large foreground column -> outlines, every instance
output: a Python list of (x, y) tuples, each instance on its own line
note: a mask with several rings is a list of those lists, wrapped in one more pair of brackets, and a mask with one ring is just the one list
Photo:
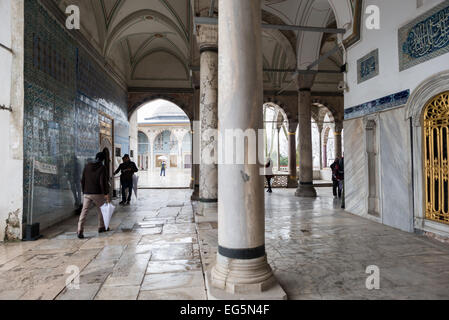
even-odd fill
[(297, 175), (297, 169), (296, 152), (297, 154), (296, 145), (296, 133), (298, 125), (297, 119), (293, 120), (289, 119), (288, 138), (288, 144), (289, 142), (288, 148), (289, 156), (288, 154), (289, 175), (287, 185), (288, 188), (297, 188), (298, 184)]
[(209, 25), (199, 25), (197, 31), (198, 41), (200, 48), (201, 59), (200, 66), (200, 110), (201, 132), (201, 154), (200, 177), (199, 189), (200, 213), (204, 215), (207, 208), (213, 206), (212, 210), (216, 210), (217, 202), (218, 178), (216, 158), (217, 146), (217, 138), (214, 134), (218, 126), (218, 63), (218, 27)]
[[(257, 152), (257, 143), (253, 141), (245, 149), (244, 164), (219, 164), (218, 177), (219, 186), (218, 191), (218, 251), (216, 264), (208, 275), (208, 293), (214, 298), (227, 299), (285, 298), (285, 294), (278, 284), (267, 261), (265, 250), (264, 195), (264, 181), (260, 171), (261, 165), (249, 163), (248, 158)], [(219, 129), (223, 137), (227, 130), (250, 130), (257, 135), (257, 131), (263, 128), (262, 118), (263, 92), (263, 74), (261, 36), (261, 0), (227, 0), (219, 2)], [(246, 153), (249, 147), (252, 153)], [(225, 152), (233, 152), (227, 148)]]
[(298, 188), (296, 191), (296, 196), (301, 197), (316, 197), (317, 193), (313, 185), (313, 164), (312, 145), (311, 122), (311, 84), (312, 80), (302, 76), (299, 76), (298, 82), (299, 88), (299, 113), (298, 117), (299, 123), (299, 183)]

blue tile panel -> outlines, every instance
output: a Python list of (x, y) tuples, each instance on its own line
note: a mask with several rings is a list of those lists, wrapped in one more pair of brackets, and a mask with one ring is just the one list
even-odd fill
[[(114, 119), (114, 139), (122, 144), (122, 150), (129, 152), (129, 127), (127, 113), (127, 92), (118, 86), (76, 41), (69, 35), (67, 30), (52, 18), (37, 0), (25, 0), (25, 94), (24, 137), (24, 222), (26, 222), (28, 214), (33, 206), (33, 222), (56, 220), (58, 216), (70, 214), (75, 209), (74, 204), (80, 200), (77, 192), (83, 167), (88, 160), (94, 158), (100, 147), (99, 120), (99, 111), (106, 113)], [(34, 173), (34, 185), (31, 167), (32, 159), (37, 161)], [(34, 201), (31, 202), (31, 184), (34, 191)]]
[(371, 101), (351, 108), (345, 109), (345, 120), (361, 117), (378, 112), (384, 111), (390, 109), (406, 104), (410, 95), (410, 90), (406, 90), (401, 92), (389, 95), (382, 98)]
[(357, 66), (358, 82), (359, 84), (372, 78), (379, 74), (379, 51), (380, 50), (376, 49), (363, 57), (357, 61)]
[(418, 17), (398, 31), (399, 47), (400, 71), (402, 71), (449, 52), (449, 0), (447, 0), (424, 14)]

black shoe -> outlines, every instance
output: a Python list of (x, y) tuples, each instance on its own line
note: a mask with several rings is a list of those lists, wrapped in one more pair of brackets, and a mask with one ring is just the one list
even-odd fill
[(107, 230), (103, 227), (104, 228), (99, 228), (98, 231), (100, 233), (109, 232), (110, 230), (110, 228), (107, 229)]
[(121, 205), (125, 205), (127, 203), (124, 201), (122, 201), (118, 204)]
[(130, 201), (127, 201), (125, 205), (130, 205)]
[(77, 237), (80, 239), (84, 239), (84, 237), (83, 233), (77, 233)]

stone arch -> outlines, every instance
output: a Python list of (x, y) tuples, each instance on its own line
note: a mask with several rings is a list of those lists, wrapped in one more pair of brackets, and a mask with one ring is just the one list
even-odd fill
[(128, 119), (130, 119), (134, 112), (135, 112), (143, 106), (151, 102), (159, 99), (164, 100), (171, 102), (175, 104), (186, 113), (190, 121), (193, 121), (193, 93), (168, 93), (146, 92), (130, 92), (128, 95)]
[(414, 126), (421, 127), (422, 125), (421, 117), (425, 107), (429, 101), (442, 92), (449, 91), (449, 70), (446, 70), (426, 79), (414, 90), (410, 96), (406, 105), (406, 119), (412, 119)]

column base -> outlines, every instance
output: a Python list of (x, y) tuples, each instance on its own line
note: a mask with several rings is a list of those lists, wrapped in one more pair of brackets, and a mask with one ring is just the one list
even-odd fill
[(199, 185), (195, 185), (193, 189), (194, 190), (192, 194), (191, 199), (193, 201), (198, 201), (199, 199)]
[(287, 188), (298, 188), (298, 181), (296, 177), (293, 177), (289, 176), (288, 179), (287, 184)]
[(308, 184), (306, 185), (300, 184), (297, 189), (295, 193), (295, 196), (300, 197), (306, 197), (313, 198), (317, 197), (317, 193), (315, 188), (314, 188), (312, 184)]
[(211, 285), (211, 270), (206, 271), (206, 279), (207, 299), (210, 300), (262, 300), (260, 301), (269, 300), (287, 300), (287, 295), (280, 285), (276, 282), (271, 288), (266, 291), (257, 293), (251, 293), (247, 294), (239, 293), (234, 294), (226, 292), (226, 291), (215, 287)]
[(198, 211), (197, 214), (201, 216), (205, 216), (216, 215), (218, 211), (218, 203), (217, 201), (209, 200), (199, 199), (198, 207)]
[(267, 261), (266, 256), (254, 259), (233, 259), (217, 254), (217, 261), (215, 265), (206, 272), (206, 282), (209, 299), (220, 300), (285, 300), (287, 297), (285, 292), (277, 281)]

